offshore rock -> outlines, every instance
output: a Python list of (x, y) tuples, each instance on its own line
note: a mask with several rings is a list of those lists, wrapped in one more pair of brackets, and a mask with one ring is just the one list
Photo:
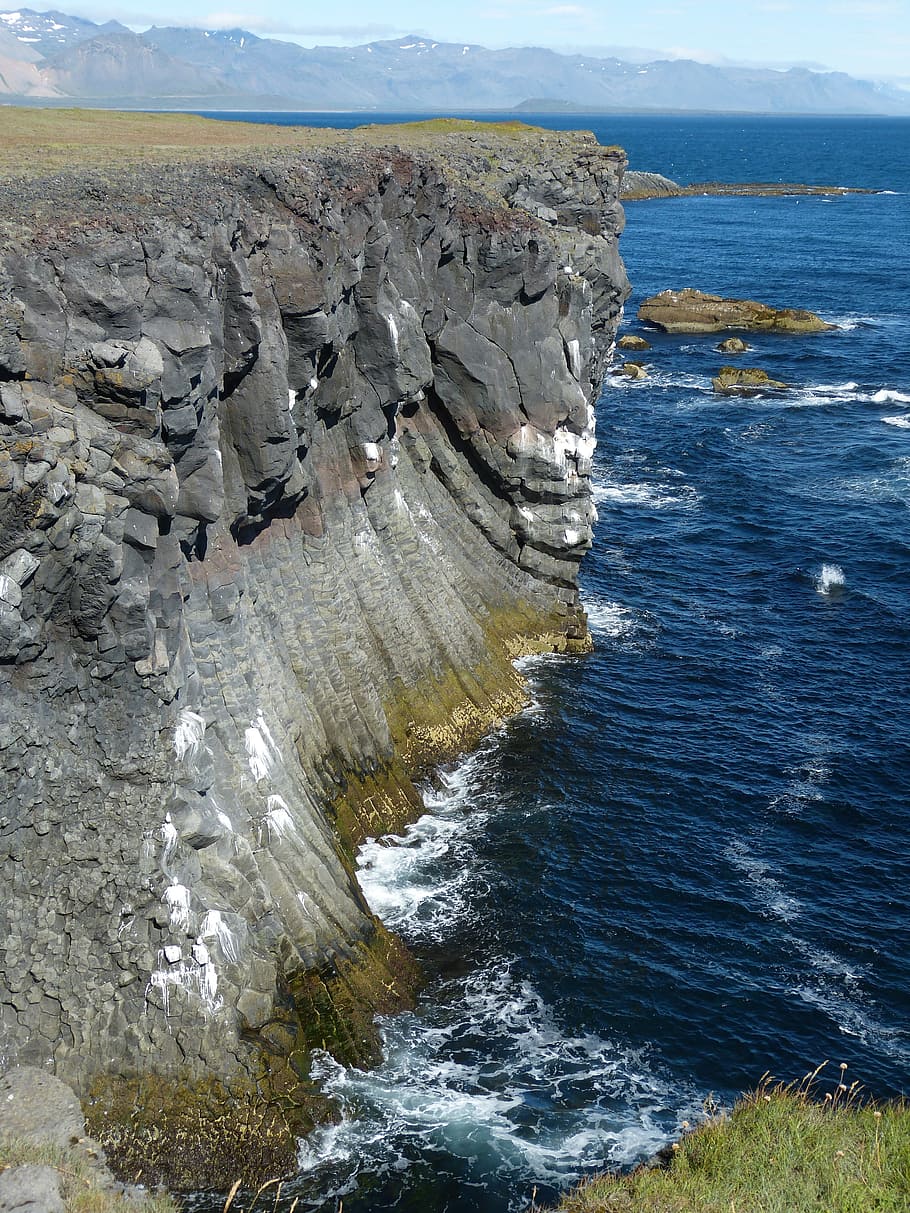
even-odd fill
[(635, 334), (625, 334), (617, 339), (617, 348), (623, 350), (642, 351), (646, 351), (652, 348), (651, 343), (639, 335)]
[(613, 374), (633, 379), (644, 379), (648, 378), (648, 374), (644, 366), (641, 362), (633, 361), (626, 361), (613, 369)]
[(638, 310), (638, 318), (668, 333), (684, 333), (715, 332), (730, 328), (787, 333), (810, 333), (828, 331), (836, 328), (810, 311), (790, 308), (776, 308), (756, 301), (726, 298), (687, 288), (680, 291), (666, 290), (643, 301)]
[(751, 348), (743, 339), (734, 336), (726, 339), (718, 344), (716, 348), (719, 352), (730, 354), (737, 354), (746, 352)]
[[(317, 1045), (359, 1063), (377, 1055), (374, 1013), (405, 1006), (415, 983), (414, 965), (369, 911), (354, 877), (353, 846), (420, 810), (413, 780), (428, 765), (456, 754), (524, 700), (511, 658), (523, 651), (584, 650), (590, 643), (577, 589), (578, 564), (591, 542), (594, 408), (628, 286), (618, 252), (622, 155), (585, 135), (444, 135), (432, 151), (360, 146), (340, 138), (305, 154), (111, 170), (102, 187), (76, 172), (10, 189), (0, 260), (0, 761), (4, 792), (0, 815), (0, 1038), (4, 1062), (49, 1066), (86, 1098), (93, 1129), (155, 1096), (171, 1109), (175, 1091), (197, 1095), (233, 1139), (225, 1113), (259, 1099), (306, 1107), (308, 1050)], [(54, 223), (31, 230), (35, 192), (54, 201)]]
[(787, 390), (790, 385), (770, 378), (765, 370), (758, 368), (738, 368), (731, 366), (723, 366), (712, 380), (715, 393), (727, 395), (754, 395), (762, 392)]
[(683, 188), (677, 183), (659, 173), (640, 170), (627, 170), (624, 175), (621, 194), (623, 201), (639, 200), (666, 197), (677, 197), (683, 194)]

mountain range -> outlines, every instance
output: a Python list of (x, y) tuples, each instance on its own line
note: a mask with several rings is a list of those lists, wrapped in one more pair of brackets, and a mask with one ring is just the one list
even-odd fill
[(183, 109), (246, 109), (403, 111), (534, 110), (653, 110), (884, 114), (910, 115), (910, 92), (843, 74), (795, 67), (787, 70), (717, 66), (682, 59), (635, 62), (535, 48), (492, 50), (480, 46), (437, 42), (414, 36), (357, 46), (305, 48), (293, 42), (256, 36), (248, 31), (155, 27), (138, 34), (116, 20), (101, 24), (55, 11), (42, 13), (21, 9), (0, 13), (0, 98), (13, 102)]

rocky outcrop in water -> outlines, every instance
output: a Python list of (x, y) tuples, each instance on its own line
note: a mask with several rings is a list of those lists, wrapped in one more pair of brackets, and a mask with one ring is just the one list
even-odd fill
[(722, 341), (715, 348), (720, 352), (728, 354), (738, 354), (747, 352), (751, 347), (741, 338), (733, 336)]
[(659, 173), (641, 170), (629, 170), (624, 174), (621, 193), (623, 201), (628, 201), (668, 197), (679, 197), (684, 191), (679, 184)]
[(742, 182), (738, 183), (713, 181), (694, 183), (683, 186), (659, 173), (639, 170), (629, 170), (624, 175), (621, 193), (623, 201), (633, 201), (685, 197), (777, 197), (782, 196), (837, 197), (852, 194), (871, 194), (881, 191), (859, 187), (830, 186), (777, 182)]
[(739, 368), (731, 366), (722, 366), (712, 381), (713, 389), (717, 394), (747, 396), (765, 392), (787, 390), (789, 385), (781, 381), (772, 379), (765, 370), (758, 368)]
[[(433, 154), (339, 144), (303, 157), (72, 175), (10, 189), (0, 273), (0, 861), (0, 1013), (2, 1061), (51, 1065), (104, 1117), (127, 1114), (151, 1079), (223, 1104), (228, 1094), (306, 1107), (308, 1050), (321, 1045), (350, 1062), (375, 1056), (374, 1012), (404, 1006), (414, 985), (413, 964), (368, 910), (353, 874), (354, 844), (403, 822), (420, 804), (412, 781), (430, 764), (457, 753), (523, 701), (511, 659), (521, 651), (582, 650), (590, 643), (575, 580), (594, 520), (588, 477), (594, 445), (593, 405), (628, 288), (617, 250), (621, 155), (580, 136), (444, 136)], [(54, 199), (55, 223), (36, 229), (29, 218), (36, 196)]]
[(666, 290), (643, 301), (637, 310), (639, 319), (669, 333), (710, 333), (732, 328), (787, 333), (809, 333), (827, 331), (836, 328), (813, 313), (803, 309), (773, 307), (757, 301), (727, 298), (687, 288), (680, 291)]

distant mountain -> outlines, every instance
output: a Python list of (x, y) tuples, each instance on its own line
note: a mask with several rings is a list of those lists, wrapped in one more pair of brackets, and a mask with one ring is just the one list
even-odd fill
[(40, 13), (28, 8), (0, 13), (0, 27), (16, 38), (18, 42), (46, 58), (50, 57), (83, 41), (97, 36), (102, 33), (117, 33), (128, 32), (126, 27), (115, 20), (99, 25), (79, 17), (70, 16), (56, 11)]
[(490, 50), (478, 45), (437, 42), (415, 36), (352, 47), (304, 48), (292, 42), (257, 37), (248, 31), (153, 27), (139, 36), (115, 21), (103, 26), (61, 13), (22, 9), (0, 14), (0, 95), (28, 100), (90, 100), (96, 104), (159, 104), (187, 108), (280, 108), (306, 110), (532, 110), (678, 110), (801, 113), (910, 114), (910, 94), (899, 89), (852, 78), (842, 73), (713, 66), (682, 59), (645, 62), (576, 54), (567, 55), (540, 48)]
[(128, 30), (124, 29), (86, 39), (57, 53), (45, 62), (42, 75), (62, 94), (75, 99), (93, 99), (101, 97), (140, 99), (156, 95), (163, 90), (167, 94), (204, 97), (223, 90), (221, 79), (215, 70), (202, 68), (172, 57), (153, 44)]

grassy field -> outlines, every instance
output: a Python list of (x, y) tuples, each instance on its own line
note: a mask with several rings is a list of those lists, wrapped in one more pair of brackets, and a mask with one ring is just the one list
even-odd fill
[(379, 146), (395, 143), (414, 148), (435, 145), (443, 135), (470, 134), (523, 141), (542, 132), (521, 122), (480, 123), (461, 119), (439, 119), (399, 125), (366, 125), (351, 131), (300, 126), (279, 126), (209, 119), (187, 114), (0, 106), (0, 175), (43, 176), (75, 167), (110, 167), (114, 163), (135, 164), (207, 159), (222, 160), (249, 150), (257, 152), (306, 150), (353, 143)]
[(765, 1083), (738, 1103), (729, 1115), (714, 1115), (672, 1146), (667, 1167), (642, 1167), (627, 1175), (607, 1175), (589, 1180), (563, 1199), (558, 1213), (908, 1213), (910, 1209), (910, 1104), (863, 1102), (857, 1083), (849, 1087), (842, 1081), (824, 1096), (818, 1084), (819, 1069), (796, 1086)]

